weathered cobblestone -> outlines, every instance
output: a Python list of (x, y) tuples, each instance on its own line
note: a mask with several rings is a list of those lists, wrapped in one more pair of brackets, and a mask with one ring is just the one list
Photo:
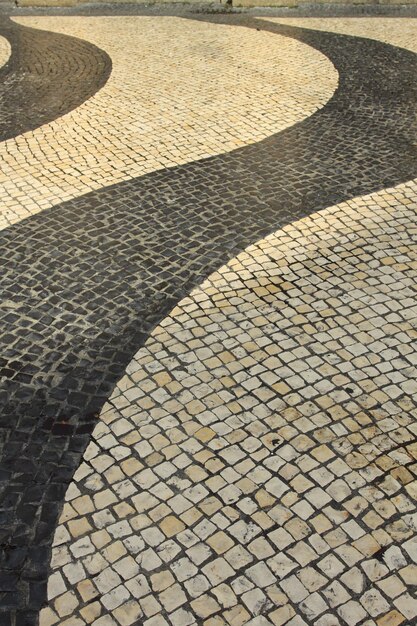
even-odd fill
[(0, 140), (3, 141), (35, 128), (68, 112), (89, 98), (104, 85), (109, 75), (111, 67), (110, 58), (100, 49), (86, 41), (50, 32), (43, 32), (16, 24), (6, 16), (1, 16), (0, 35), (6, 38), (12, 46), (11, 56), (8, 64), (0, 69), (1, 88), (0, 93)]
[[(417, 398), (416, 303), (413, 296), (417, 275), (416, 220), (417, 186), (415, 182), (338, 205), (292, 224), (247, 249), (182, 301), (152, 334), (144, 347), (138, 352), (107, 403), (68, 493), (53, 547), (49, 607), (41, 613), (41, 626), (58, 623), (64, 609), (81, 618), (88, 601), (77, 589), (88, 581), (97, 588), (95, 616), (112, 615), (115, 624), (143, 622), (147, 626), (153, 610), (170, 624), (234, 624), (228, 615), (231, 608), (247, 611), (245, 622), (262, 615), (264, 624), (341, 624), (414, 622), (417, 618), (415, 587), (407, 572), (417, 564), (416, 434)], [(94, 545), (98, 545), (74, 558), (74, 546)], [(98, 513), (106, 506), (106, 520)]]
[(415, 20), (398, 17), (392, 17), (388, 18), (380, 17), (377, 19), (373, 18), (355, 17), (341, 17), (336, 19), (323, 17), (319, 18), (310, 18), (306, 19), (283, 17), (278, 18), (268, 17), (267, 20), (275, 23), (286, 24), (292, 26), (307, 26), (315, 30), (332, 31), (330, 32), (369, 38), (414, 51), (416, 50)]
[[(112, 73), (105, 86), (82, 105), (64, 117), (0, 145), (3, 178), (7, 191), (0, 210), (0, 226), (4, 227), (60, 202), (100, 188), (157, 170), (224, 153), (265, 138), (306, 118), (324, 105), (334, 93), (338, 80), (337, 71), (323, 54), (293, 39), (230, 25), (212, 25), (169, 16), (159, 20), (147, 17), (42, 18), (20, 18), (19, 23), (86, 39), (112, 55)], [(47, 163), (44, 157), (45, 143), (48, 151)]]
[[(387, 376), (390, 401), (362, 377), (350, 384), (348, 373), (325, 361), (322, 381), (307, 380), (303, 353), (283, 364), (285, 377), (274, 379), (275, 361), (267, 367), (265, 385), (290, 406), (279, 432), (287, 447), (262, 425), (262, 412), (245, 439), (220, 411), (229, 402), (227, 380), (224, 398), (211, 393), (209, 413), (215, 411), (223, 425), (214, 431), (208, 414), (196, 432), (193, 428), (204, 411), (205, 385), (197, 398), (188, 392), (178, 400), (182, 381), (169, 380), (155, 359), (155, 383), (136, 396), (141, 373), (129, 371), (136, 384), (122, 392), (129, 404), (149, 413), (168, 402), (165, 388), (172, 383), (172, 418), (184, 403), (185, 440), (180, 433), (164, 462), (165, 432), (156, 432), (158, 416), (140, 441), (133, 415), (101, 434), (99, 452), (84, 460), (95, 470), (88, 475), (76, 474), (84, 489), (79, 494), (74, 483), (68, 492), (69, 516), (56, 535), (53, 568), (59, 571), (51, 584), (57, 603), (48, 607), (51, 621), (69, 626), (147, 621), (147, 625), (199, 623), (216, 624), (315, 623), (361, 619), (367, 624), (415, 618), (412, 579), (414, 479), (408, 410), (399, 403), (416, 392), (403, 364), (410, 352), (397, 356), (398, 346), (409, 345), (397, 328), (399, 311), (386, 312), (385, 299), (349, 294), (387, 324), (387, 346), (377, 336), (370, 347), (359, 314), (342, 328), (353, 337), (347, 342), (334, 325), (326, 332), (334, 313), (320, 308), (339, 293), (318, 294), (313, 282), (314, 310), (296, 310), (295, 329), (309, 315), (323, 319), (315, 343), (331, 350), (343, 344), (341, 359), (372, 379)], [(1, 523), (2, 571), (0, 597), (5, 623), (35, 624), (37, 612), (45, 599), (49, 548), (64, 493), (81, 459), (103, 405), (137, 349), (174, 306), (207, 276), (250, 244), (289, 223), (353, 197), (416, 178), (415, 144), (415, 54), (369, 39), (295, 28), (237, 16), (199, 16), (195, 20), (245, 26), (302, 42), (326, 55), (339, 73), (339, 87), (329, 102), (307, 119), (260, 142), (218, 156), (138, 177), (60, 204), (1, 232), (4, 347), (1, 374), (2, 425), (6, 442), (1, 465), (3, 484)], [(407, 270), (406, 249), (392, 254), (372, 249), (373, 230), (363, 250), (371, 258), (394, 271), (394, 284), (370, 276), (370, 287), (393, 290)], [(330, 426), (308, 412), (297, 415), (299, 395), (321, 381), (320, 393), (334, 402), (319, 409), (335, 424), (331, 441), (313, 438)], [(248, 415), (271, 400), (257, 397), (257, 381), (241, 378), (243, 412)], [(199, 346), (197, 336), (195, 350), (208, 371), (219, 367), (212, 344)], [(284, 284), (284, 298), (295, 297), (311, 267), (289, 267), (301, 285)], [(388, 191), (388, 205), (407, 205), (408, 187)], [(284, 463), (268, 467), (262, 455), (280, 445)], [(252, 367), (253, 354), (238, 352), (229, 362), (240, 362), (245, 372)], [(339, 272), (336, 244), (321, 269)], [(230, 447), (206, 458), (204, 453), (231, 434)], [(56, 104), (31, 122), (56, 118)], [(406, 296), (401, 301), (409, 325), (415, 320)], [(384, 360), (365, 364), (364, 348)], [(357, 418), (356, 408), (374, 417), (371, 425)], [(372, 462), (383, 473), (383, 482), (374, 484)], [(314, 541), (304, 526), (317, 516)], [(348, 245), (341, 268), (349, 267), (353, 238)], [(251, 502), (252, 485), (263, 485), (257, 501)], [(288, 355), (297, 334), (279, 347)], [(388, 460), (378, 465), (373, 446)], [(287, 587), (270, 590), (283, 578)], [(199, 463), (187, 463), (202, 451)], [(371, 426), (382, 430), (372, 439)], [(395, 234), (386, 231), (390, 246)], [(379, 211), (365, 203), (363, 210)], [(176, 559), (176, 567), (162, 567)]]

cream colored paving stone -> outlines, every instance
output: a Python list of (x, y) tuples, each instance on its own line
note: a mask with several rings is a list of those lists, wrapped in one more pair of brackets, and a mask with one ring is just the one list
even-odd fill
[[(118, 539), (108, 534), (115, 570), (127, 553), (147, 570), (123, 583), (145, 624), (378, 624), (379, 626), (414, 622), (416, 611), (416, 181), (340, 204), (289, 226), (247, 249), (180, 303), (154, 332), (127, 369), (100, 418), (111, 426), (114, 437), (107, 449), (98, 445), (105, 434), (99, 423), (84, 458), (85, 466), (69, 489), (67, 501), (89, 503), (89, 475), (100, 470), (105, 483), (98, 493), (111, 491), (116, 498), (103, 513), (86, 515), (93, 544), (72, 539), (68, 509), (56, 531), (50, 606), (41, 613), (41, 626), (49, 624), (74, 587), (64, 569), (74, 577), (94, 554), (77, 558), (69, 570), (66, 555), (95, 544), (93, 537), (119, 520), (127, 521), (132, 533)], [(137, 490), (123, 499), (106, 477), (108, 451), (121, 443), (131, 450), (120, 466)], [(120, 607), (106, 610), (102, 597), (97, 602), (109, 623), (125, 624), (131, 614)], [(163, 617), (157, 613), (173, 596), (168, 590), (182, 590), (175, 601), (189, 600)], [(79, 603), (72, 620), (82, 616), (88, 595), (79, 595), (83, 584), (93, 581), (78, 581), (75, 590)], [(146, 403), (150, 390), (163, 390), (157, 402)], [(127, 437), (134, 430), (139, 437), (133, 445)], [(169, 536), (160, 530), (163, 519)]]
[(4, 66), (6, 64), (9, 59), (11, 52), (11, 48), (9, 43), (7, 39), (1, 36), (0, 37), (0, 67)]
[[(417, 618), (414, 578), (417, 561), (417, 458), (416, 437), (417, 397), (413, 384), (417, 375), (415, 283), (417, 279), (417, 180), (345, 202), (287, 226), (246, 249), (186, 297), (156, 329), (131, 362), (102, 413), (76, 479), (69, 488), (67, 497), (77, 517), (69, 519), (66, 510), (57, 529), (49, 588), (49, 606), (41, 614), (41, 626), (50, 622), (52, 614), (82, 616), (90, 601), (79, 591), (88, 580), (98, 589), (99, 614), (123, 624), (125, 604), (151, 621), (162, 613), (167, 624), (337, 624), (341, 625), (411, 623)], [(88, 467), (95, 470), (120, 444), (129, 452), (114, 483), (104, 461), (101, 490), (92, 492)], [(90, 512), (91, 501), (99, 503), (101, 494), (109, 500), (104, 511)], [(128, 479), (134, 488), (124, 496), (117, 486)], [(160, 400), (143, 408), (150, 389)], [(105, 531), (101, 548), (93, 539)], [(92, 558), (103, 560), (91, 571)], [(128, 443), (133, 429), (138, 438)], [(108, 436), (106, 423), (116, 435)]]
[(242, 146), (259, 141), (310, 116), (330, 99), (338, 84), (338, 75), (332, 63), (321, 53), (306, 45), (286, 37), (236, 26), (217, 25), (173, 17), (43, 17), (14, 17), (17, 22), (28, 26), (75, 36), (93, 43), (108, 53), (112, 61), (112, 72), (106, 85), (77, 109), (48, 124), (0, 144), (1, 228), (70, 198), (160, 169), (231, 151)]
[(374, 39), (393, 45), (411, 50), (417, 52), (417, 40), (416, 36), (417, 18), (373, 17), (346, 17), (328, 18), (324, 17), (316, 18), (293, 18), (289, 17), (271, 18), (261, 18), (273, 22), (313, 29)]

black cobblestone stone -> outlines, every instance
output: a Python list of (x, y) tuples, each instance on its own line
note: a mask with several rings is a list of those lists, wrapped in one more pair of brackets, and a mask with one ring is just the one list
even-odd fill
[[(100, 409), (133, 355), (148, 337), (150, 331), (184, 295), (213, 271), (251, 243), (291, 221), (341, 201), (414, 178), (417, 174), (415, 131), (417, 57), (413, 53), (375, 41), (272, 24), (244, 16), (194, 15), (193, 19), (230, 23), (291, 36), (323, 52), (335, 64), (340, 76), (339, 88), (326, 106), (305, 121), (259, 143), (219, 156), (158, 172), (94, 192), (52, 208), (0, 233), (2, 303), (0, 313), (3, 335), (0, 396), (4, 447), (0, 470), (3, 480), (0, 517), (1, 576), (0, 581), (0, 624), (35, 624), (37, 612), (44, 601), (49, 548), (65, 489), (79, 463)], [(34, 38), (27, 42), (42, 56), (46, 48)], [(54, 116), (56, 109), (45, 114), (45, 120)]]
[(0, 70), (0, 142), (25, 132), (32, 130), (65, 114), (77, 107), (90, 98), (106, 83), (111, 71), (111, 60), (107, 54), (89, 42), (65, 35), (33, 29), (16, 23), (4, 16), (0, 20), (0, 35), (6, 38), (11, 45), (12, 51), (10, 59)]

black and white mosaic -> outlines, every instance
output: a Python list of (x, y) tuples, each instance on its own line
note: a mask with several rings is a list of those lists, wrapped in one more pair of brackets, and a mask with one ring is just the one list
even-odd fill
[[(255, 241), (293, 221), (350, 198), (408, 181), (417, 176), (415, 133), (417, 56), (412, 52), (369, 39), (292, 27), (240, 16), (197, 16), (192, 18), (217, 23), (228, 23), (294, 38), (324, 53), (339, 72), (339, 86), (331, 100), (311, 117), (265, 140), (223, 155), (156, 172), (84, 195), (46, 210), (0, 233), (3, 346), (0, 376), (4, 447), (0, 470), (3, 480), (1, 523), (2, 572), (0, 578), (1, 624), (36, 624), (38, 611), (45, 601), (50, 545), (66, 489), (80, 461), (100, 411), (133, 355), (174, 305), (217, 268)], [(36, 117), (32, 113), (43, 108), (35, 86), (27, 86), (18, 77), (5, 80), (7, 124), (13, 119), (15, 134), (63, 113), (62, 99), (54, 100)], [(75, 94), (66, 101), (68, 111), (94, 92), (110, 70), (106, 55), (74, 40), (89, 64), (64, 87)], [(26, 33), (27, 54), (33, 59), (33, 47), (44, 59), (49, 35)], [(57, 82), (69, 71), (58, 58)], [(20, 87), (29, 100), (20, 108)], [(83, 79), (83, 71), (94, 78), (94, 85)], [(12, 38), (12, 61), (16, 56), (16, 42)], [(14, 101), (9, 90), (16, 81), (15, 97)], [(31, 92), (35, 101), (31, 111)]]
[(0, 70), (0, 140), (3, 141), (40, 126), (72, 110), (94, 95), (107, 82), (111, 69), (111, 60), (106, 53), (88, 42), (71, 37), (50, 32), (42, 32), (16, 23), (5, 16), (0, 17), (0, 35), (9, 41), (13, 50), (7, 62)]

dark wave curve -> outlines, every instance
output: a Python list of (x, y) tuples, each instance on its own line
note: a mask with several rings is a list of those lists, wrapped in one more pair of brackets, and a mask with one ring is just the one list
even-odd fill
[(3, 568), (8, 581), (4, 590), (3, 610), (23, 615), (26, 623), (36, 623), (36, 614), (44, 599), (50, 542), (67, 484), (79, 463), (100, 409), (135, 352), (146, 340), (150, 331), (191, 288), (251, 243), (290, 222), (338, 202), (417, 177), (415, 130), (417, 54), (367, 39), (284, 26), (238, 16), (192, 16), (218, 23), (239, 24), (292, 37), (320, 50), (336, 65), (341, 82), (332, 99), (311, 117), (263, 141), (223, 155), (158, 172), (96, 191), (42, 212), (0, 233), (1, 287), (4, 299), (0, 314), (6, 332), (3, 341), (0, 400), (3, 406), (2, 425), (6, 443), (0, 468), (4, 481), (0, 542), (3, 547)]
[(111, 61), (107, 53), (90, 43), (74, 37), (22, 26), (3, 16), (0, 20), (0, 34), (8, 40), (11, 46), (11, 55), (8, 61), (0, 70), (0, 141), (6, 140), (50, 122), (76, 108), (95, 94), (107, 81), (111, 72)]

